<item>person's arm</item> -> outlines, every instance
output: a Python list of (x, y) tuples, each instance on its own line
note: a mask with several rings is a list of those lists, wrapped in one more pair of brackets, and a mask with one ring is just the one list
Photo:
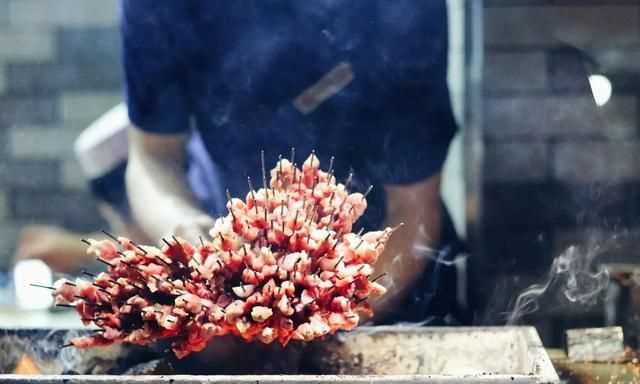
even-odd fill
[(126, 175), (127, 190), (134, 219), (151, 239), (157, 239), (174, 234), (181, 236), (192, 242), (197, 241), (199, 235), (206, 235), (208, 228), (213, 227), (213, 220), (200, 209), (188, 187), (185, 170), (185, 144), (186, 136), (182, 134), (167, 135), (144, 132), (136, 128), (131, 128), (129, 138), (129, 159)]
[(421, 182), (408, 185), (388, 185), (384, 186), (387, 198), (386, 226), (396, 226), (403, 222), (402, 227), (395, 231), (385, 249), (375, 264), (376, 275), (386, 272), (387, 276), (383, 281), (388, 289), (386, 294), (371, 301), (374, 309), (376, 319), (380, 319), (391, 313), (400, 303), (419, 278), (423, 277), (429, 257), (425, 257), (424, 249), (436, 247), (439, 241), (441, 208), (440, 195), (440, 175), (437, 174)]

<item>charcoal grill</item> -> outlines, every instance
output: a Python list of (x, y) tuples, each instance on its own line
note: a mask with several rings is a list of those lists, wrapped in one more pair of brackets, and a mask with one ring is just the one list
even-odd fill
[[(390, 326), (386, 327), (360, 327), (355, 331), (337, 335), (324, 342), (314, 343), (302, 348), (299, 344), (278, 352), (295, 351), (296, 358), (285, 359), (288, 365), (279, 367), (282, 372), (266, 375), (182, 375), (193, 372), (177, 370), (170, 375), (148, 374), (144, 367), (166, 358), (154, 351), (128, 347), (116, 346), (80, 352), (72, 349), (60, 350), (56, 347), (80, 331), (6, 330), (0, 334), (1, 360), (3, 372), (0, 376), (0, 382), (15, 384), (33, 383), (80, 384), (88, 383), (105, 384), (119, 383), (170, 384), (203, 383), (452, 383), (558, 383), (559, 380), (534, 328), (530, 327), (418, 327)], [(9, 374), (16, 360), (25, 355), (31, 356), (43, 374), (34, 376)], [(261, 352), (265, 362), (273, 360), (268, 354)], [(136, 366), (140, 375), (123, 374), (136, 372)], [(72, 372), (80, 375), (61, 374)], [(281, 360), (276, 353), (273, 358)], [(266, 371), (251, 370), (258, 373)]]

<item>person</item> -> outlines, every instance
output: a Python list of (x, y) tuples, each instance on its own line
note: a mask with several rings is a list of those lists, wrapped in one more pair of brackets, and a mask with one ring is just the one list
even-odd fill
[[(98, 211), (102, 219), (107, 223), (109, 231), (122, 236), (126, 236), (139, 243), (148, 244), (153, 242), (132, 218), (125, 185), (125, 173), (128, 157), (128, 131), (131, 127), (126, 106), (122, 103), (110, 109), (88, 126), (74, 141), (74, 153), (92, 196), (96, 201)], [(82, 269), (91, 269), (96, 263), (94, 257), (86, 252), (86, 245), (81, 242), (81, 238), (107, 238), (104, 232), (78, 233), (59, 226), (35, 224), (25, 226), (20, 232), (14, 257), (16, 262), (27, 259), (39, 259), (45, 262), (53, 271), (61, 273), (76, 273)], [(188, 160), (187, 179), (200, 205), (214, 214), (221, 214), (225, 209), (224, 202), (215, 191), (220, 189), (216, 179), (211, 177), (215, 172), (216, 167), (206, 155), (200, 136), (196, 132), (191, 137), (186, 149)]]
[(294, 146), (298, 165), (314, 149), (325, 166), (330, 156), (336, 157), (335, 174), (340, 181), (353, 171), (353, 189), (363, 191), (372, 184), (368, 210), (360, 222), (367, 230), (404, 223), (402, 230), (396, 232), (374, 269), (388, 274), (389, 290), (384, 298), (373, 303), (377, 319), (402, 319), (403, 305), (410, 292), (428, 278), (428, 259), (419, 250), (440, 246), (441, 224), (440, 174), (448, 146), (456, 130), (446, 81), (447, 65), (447, 22), (445, 1), (322, 0), (311, 2), (246, 1), (240, 2), (122, 0), (123, 59), (127, 105), (132, 123), (126, 181), (133, 218), (152, 239), (175, 233), (192, 241), (206, 235), (213, 222), (213, 215), (197, 203), (186, 179), (185, 144), (193, 131), (198, 132), (211, 159), (220, 167), (215, 177), (235, 196), (244, 196), (248, 192), (247, 177), (261, 183), (259, 154), (262, 149), (269, 165)]

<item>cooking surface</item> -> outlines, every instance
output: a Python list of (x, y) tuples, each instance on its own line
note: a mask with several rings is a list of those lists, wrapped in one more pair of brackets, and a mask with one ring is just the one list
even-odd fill
[[(38, 378), (41, 383), (57, 382), (65, 378), (78, 383), (87, 382), (114, 383), (134, 380), (147, 383), (171, 382), (176, 383), (207, 382), (338, 382), (425, 382), (430, 383), (467, 381), (477, 383), (517, 382), (530, 383), (556, 383), (558, 379), (534, 329), (529, 327), (447, 328), (397, 327), (362, 327), (350, 333), (340, 335), (322, 343), (311, 344), (303, 351), (296, 348), (285, 348), (286, 355), (253, 351), (250, 346), (241, 361), (245, 366), (244, 373), (289, 373), (322, 374), (322, 376), (275, 375), (269, 376), (179, 376), (148, 375), (159, 371), (147, 370), (145, 376), (121, 376), (122, 372), (131, 372), (132, 366), (155, 359), (165, 359), (165, 355), (123, 347), (96, 349), (80, 351), (71, 348), (59, 349), (71, 336), (77, 336), (77, 330), (69, 334), (63, 330), (53, 331), (4, 331), (0, 336), (0, 341), (13, 346), (12, 365), (3, 367), (4, 373), (14, 372), (15, 366), (25, 354), (33, 357), (36, 366), (49, 375), (31, 376), (0, 375), (0, 382), (23, 383)], [(189, 368), (189, 360), (173, 361), (177, 367), (173, 373), (194, 373)], [(51, 376), (62, 372), (93, 373), (99, 375), (85, 376)], [(263, 367), (250, 368), (252, 361), (263, 363)], [(191, 366), (215, 364), (204, 364), (204, 358), (199, 364), (191, 360)], [(383, 379), (374, 379), (371, 375), (382, 375)], [(140, 353), (147, 353), (145, 361)], [(274, 362), (279, 362), (281, 366), (273, 366)], [(1, 361), (10, 361), (6, 356)], [(105, 373), (112, 375), (98, 376)]]

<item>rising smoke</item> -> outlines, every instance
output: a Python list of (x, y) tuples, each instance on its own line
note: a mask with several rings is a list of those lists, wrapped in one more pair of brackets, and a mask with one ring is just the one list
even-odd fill
[(605, 266), (598, 263), (597, 259), (617, 244), (619, 239), (619, 235), (614, 235), (607, 241), (587, 246), (579, 246), (573, 245), (569, 247), (561, 254), (554, 259), (546, 276), (541, 282), (531, 285), (518, 295), (513, 303), (512, 309), (507, 314), (507, 325), (517, 324), (525, 316), (540, 310), (540, 301), (544, 296), (548, 296), (552, 293), (559, 293), (560, 300), (565, 304), (576, 304), (584, 306), (589, 306), (598, 302), (602, 298), (603, 294), (609, 283), (609, 273)]

